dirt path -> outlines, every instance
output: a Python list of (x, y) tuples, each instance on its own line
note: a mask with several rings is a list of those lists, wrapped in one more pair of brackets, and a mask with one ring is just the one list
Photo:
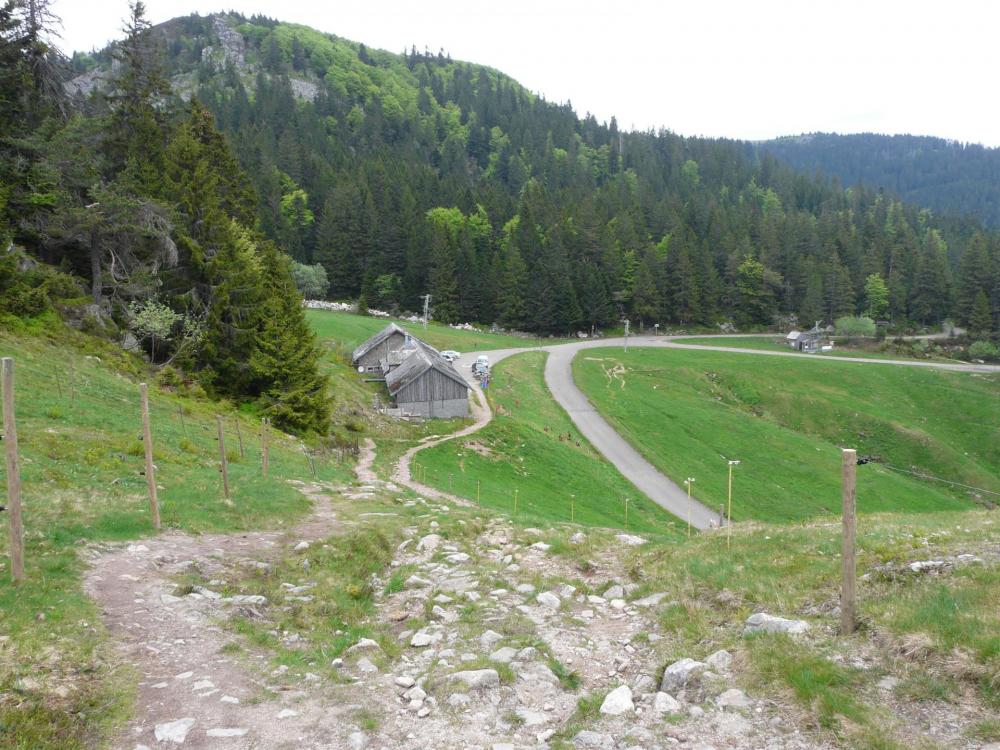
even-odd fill
[(480, 388), (470, 380), (470, 385), (475, 396), (473, 403), (473, 424), (447, 436), (429, 438), (409, 449), (401, 456), (393, 470), (392, 481), (405, 486), (428, 498), (446, 500), (458, 505), (471, 506), (470, 501), (423, 484), (413, 479), (411, 475), (411, 464), (415, 456), (421, 451), (451, 440), (466, 436), (482, 429), (492, 420), (492, 413)]
[[(217, 621), (236, 607), (251, 615), (259, 603), (227, 601), (209, 588), (197, 589), (182, 596), (172, 579), (187, 572), (197, 572), (209, 579), (233, 562), (264, 567), (269, 559), (301, 541), (315, 542), (337, 531), (339, 524), (329, 502), (333, 487), (301, 483), (300, 488), (314, 503), (314, 512), (301, 524), (293, 529), (221, 535), (194, 536), (173, 532), (98, 554), (85, 578), (85, 591), (98, 603), (105, 623), (121, 650), (122, 661), (139, 672), (139, 692), (132, 719), (112, 747), (124, 750), (176, 746), (167, 737), (183, 738), (185, 748), (328, 748), (328, 737), (341, 734), (337, 707), (324, 705), (318, 696), (288, 692), (269, 698), (267, 681), (241, 661), (247, 657), (227, 655), (225, 646), (235, 638), (218, 627)], [(253, 657), (266, 666), (265, 655)]]

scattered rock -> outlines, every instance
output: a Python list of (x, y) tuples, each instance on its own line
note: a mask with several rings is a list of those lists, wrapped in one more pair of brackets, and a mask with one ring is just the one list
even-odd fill
[(656, 693), (653, 702), (653, 711), (659, 714), (668, 714), (679, 713), (682, 708), (682, 704), (669, 694), (661, 691)]
[(614, 747), (614, 741), (612, 737), (607, 735), (587, 730), (582, 730), (572, 740), (573, 745), (578, 748), (595, 748), (599, 750), (612, 750)]
[(707, 669), (705, 663), (688, 658), (684, 658), (670, 665), (665, 669), (660, 688), (661, 691), (669, 693), (685, 687)]
[(761, 632), (776, 633), (800, 634), (809, 630), (809, 623), (802, 620), (791, 620), (770, 615), (766, 613), (755, 613), (748, 618), (744, 629), (744, 634)]
[(511, 647), (503, 647), (490, 654), (490, 660), (496, 662), (508, 664), (512, 661), (517, 654), (517, 651)]
[(613, 585), (602, 594), (602, 597), (607, 600), (618, 599), (623, 599), (625, 595), (624, 588), (620, 585)]
[(752, 706), (752, 702), (741, 689), (728, 689), (716, 698), (716, 703), (720, 708), (727, 709), (747, 709)]
[(369, 745), (369, 738), (361, 731), (351, 733), (348, 737), (348, 744), (351, 750), (363, 750)]
[(890, 675), (883, 678), (877, 683), (877, 687), (882, 690), (891, 691), (897, 687), (900, 683), (899, 679)]
[(917, 573), (921, 572), (938, 570), (946, 566), (946, 562), (942, 560), (928, 560), (924, 561), (916, 561), (908, 565), (910, 570)]
[(219, 738), (241, 737), (246, 735), (250, 729), (241, 727), (239, 728), (217, 728), (209, 729), (206, 733), (208, 737)]
[(292, 718), (298, 716), (299, 712), (292, 709), (286, 709), (288, 708), (280, 710), (276, 718), (281, 719)]
[(404, 583), (404, 589), (411, 590), (409, 589), (428, 588), (433, 585), (431, 581), (421, 578), (416, 575), (411, 575)]
[(522, 594), (530, 594), (535, 592), (536, 588), (533, 584), (527, 583), (518, 584), (515, 588), (515, 591)]
[(298, 552), (303, 551), (309, 549), (310, 545), (308, 541), (303, 540), (294, 546), (293, 551)]
[(379, 671), (377, 666), (365, 657), (361, 657), (356, 664), (356, 668), (359, 673), (366, 675), (370, 675), (375, 674)]
[(503, 636), (500, 634), (492, 630), (488, 630), (481, 634), (479, 639), (484, 649), (488, 650), (490, 649), (499, 642), (503, 640)]
[(154, 736), (158, 742), (172, 742), (176, 744), (182, 744), (185, 740), (188, 733), (195, 723), (196, 719), (188, 717), (165, 723), (155, 725), (154, 732)]
[(635, 605), (641, 607), (652, 607), (658, 605), (661, 601), (667, 597), (667, 594), (663, 592), (658, 592), (637, 600), (632, 603)]
[(712, 654), (704, 660), (706, 665), (717, 672), (724, 673), (728, 672), (731, 666), (732, 660), (732, 656), (727, 650), (721, 650)]
[(491, 669), (482, 669), (480, 670), (469, 670), (454, 673), (451, 677), (463, 683), (470, 689), (489, 689), (499, 687), (500, 684), (498, 671)]
[(536, 601), (543, 606), (552, 609), (558, 609), (561, 603), (560, 599), (554, 594), (550, 592), (542, 592), (536, 596)]
[(576, 532), (568, 539), (569, 543), (576, 545), (583, 544), (586, 540), (586, 535), (582, 532)]
[(632, 699), (632, 690), (626, 685), (621, 685), (609, 693), (605, 698), (600, 708), (600, 713), (607, 715), (617, 716), (625, 713), (634, 711), (634, 705)]
[(537, 542), (529, 546), (530, 548), (544, 553), (548, 551), (552, 546), (544, 542)]
[(424, 552), (433, 552), (440, 545), (442, 538), (437, 534), (432, 533), (427, 535), (422, 538), (417, 545), (417, 550)]
[(623, 544), (630, 546), (638, 546), (646, 543), (648, 541), (643, 538), (638, 536), (627, 534), (616, 534), (616, 539)]
[(372, 639), (366, 638), (362, 638), (357, 642), (345, 651), (349, 654), (362, 651), (381, 651), (381, 648), (377, 642)]
[(420, 648), (428, 646), (440, 639), (440, 636), (433, 635), (421, 630), (414, 634), (413, 635), (410, 641), (411, 646)]
[(397, 676), (394, 681), (397, 686), (404, 688), (410, 688), (415, 685), (415, 681), (411, 676)]

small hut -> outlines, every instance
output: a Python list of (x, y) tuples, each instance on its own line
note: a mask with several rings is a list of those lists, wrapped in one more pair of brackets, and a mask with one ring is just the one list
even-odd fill
[(377, 372), (381, 374), (381, 361), (388, 358), (390, 352), (403, 348), (407, 341), (408, 335), (401, 327), (394, 323), (391, 323), (371, 337), (355, 349), (352, 355), (352, 364), (364, 372)]
[(390, 395), (399, 409), (406, 414), (434, 418), (468, 417), (469, 412), (468, 396), (470, 389), (463, 377), (450, 363), (442, 358), (430, 347), (423, 346), (421, 341), (401, 363), (386, 374), (386, 384)]

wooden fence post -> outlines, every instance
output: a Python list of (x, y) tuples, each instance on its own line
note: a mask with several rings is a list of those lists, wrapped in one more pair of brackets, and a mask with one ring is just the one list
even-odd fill
[(856, 571), (855, 548), (856, 526), (856, 450), (844, 448), (842, 465), (843, 479), (842, 499), (843, 503), (842, 516), (843, 531), (842, 552), (841, 633), (845, 635), (855, 632), (856, 626)]
[(224, 440), (224, 434), (223, 419), (221, 415), (217, 415), (218, 438), (220, 453), (221, 471), (223, 483), (224, 496), (227, 501), (230, 497), (228, 475), (228, 469), (226, 452)]
[(148, 400), (148, 388), (146, 383), (140, 383), (141, 409), (143, 428), (143, 436), (145, 459), (145, 470), (151, 514), (154, 529), (159, 531), (161, 527), (160, 514), (158, 502), (156, 481), (154, 472), (152, 440)]
[(244, 445), (241, 432), (240, 421), (238, 417), (235, 420), (236, 429), (238, 440), (240, 458), (245, 458)]
[(261, 437), (261, 461), (262, 475), (265, 480), (268, 476), (269, 462), (268, 427), (268, 422), (267, 418), (262, 418)]
[(21, 512), (21, 483), (19, 469), (19, 458), (14, 406), (14, 360), (10, 358), (2, 358), (2, 369), (3, 411), (9, 513), (11, 570), (15, 585), (25, 581), (23, 558), (23, 528)]

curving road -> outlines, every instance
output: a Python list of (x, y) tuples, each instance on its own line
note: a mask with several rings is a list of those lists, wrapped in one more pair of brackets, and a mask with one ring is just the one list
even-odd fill
[[(454, 365), (466, 377), (481, 403), (487, 403), (471, 373), (471, 365), (477, 356), (484, 354), (489, 357), (491, 366), (510, 356), (530, 351), (543, 351), (549, 354), (545, 369), (546, 384), (555, 399), (590, 443), (630, 481), (652, 500), (670, 513), (686, 522), (689, 513), (693, 527), (704, 529), (719, 523), (718, 513), (696, 501), (689, 504), (686, 491), (657, 469), (623, 438), (597, 411), (573, 380), (572, 362), (577, 353), (585, 349), (624, 346), (624, 338), (575, 341), (547, 346), (478, 351), (463, 354)], [(873, 359), (826, 355), (805, 355), (801, 353), (681, 343), (683, 339), (697, 336), (630, 336), (628, 342), (629, 347), (652, 347), (735, 353), (762, 356), (792, 357), (804, 361), (820, 362), (833, 360), (861, 365), (891, 365), (928, 368), (952, 371), (990, 373), (1000, 372), (1000, 366), (885, 359)], [(480, 429), (488, 423), (489, 418), (478, 420), (473, 428), (460, 434)], [(759, 334), (771, 337), (775, 334)]]

